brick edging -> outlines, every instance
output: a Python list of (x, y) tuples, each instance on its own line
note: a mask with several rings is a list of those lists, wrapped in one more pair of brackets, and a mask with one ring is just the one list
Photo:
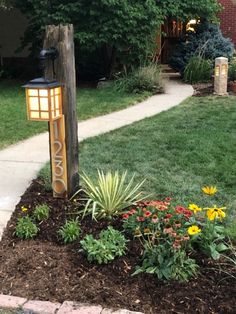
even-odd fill
[(115, 310), (104, 308), (100, 305), (93, 305), (81, 303), (70, 301), (66, 301), (62, 303), (54, 303), (47, 301), (28, 300), (25, 298), (7, 295), (0, 294), (0, 309), (22, 309), (25, 311), (29, 311), (33, 314), (145, 314), (140, 312), (135, 312), (123, 309)]

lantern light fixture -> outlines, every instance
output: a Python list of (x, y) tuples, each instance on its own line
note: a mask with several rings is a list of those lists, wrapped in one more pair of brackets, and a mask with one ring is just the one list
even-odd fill
[(23, 86), (26, 90), (27, 114), (29, 120), (40, 121), (52, 121), (57, 119), (62, 116), (62, 85), (55, 80), (50, 81), (43, 78), (38, 78), (32, 80)]
[(220, 74), (220, 67), (221, 66), (217, 65), (215, 67), (215, 75), (217, 78)]

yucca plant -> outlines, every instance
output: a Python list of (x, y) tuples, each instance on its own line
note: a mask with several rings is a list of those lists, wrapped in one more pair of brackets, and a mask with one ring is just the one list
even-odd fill
[(83, 216), (91, 214), (93, 219), (97, 219), (106, 218), (110, 219), (115, 216), (122, 214), (123, 210), (129, 206), (138, 202), (139, 202), (147, 197), (139, 190), (145, 181), (144, 179), (141, 183), (134, 184), (134, 174), (127, 184), (126, 182), (127, 172), (123, 172), (121, 175), (117, 170), (113, 173), (110, 171), (105, 174), (104, 172), (98, 170), (98, 178), (95, 182), (84, 173), (80, 175), (84, 182), (84, 186), (83, 190), (88, 196), (87, 202), (85, 208), (82, 212), (83, 212)]

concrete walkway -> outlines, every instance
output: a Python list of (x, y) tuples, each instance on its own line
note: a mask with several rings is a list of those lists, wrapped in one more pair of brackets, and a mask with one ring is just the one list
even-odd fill
[[(21, 196), (42, 167), (49, 159), (49, 148), (48, 133), (43, 133), (0, 151), (0, 172), (1, 176), (0, 185), (0, 240), (4, 228), (16, 206), (19, 201)], [(180, 82), (169, 80), (166, 85), (166, 94), (156, 95), (151, 97), (145, 101), (136, 105), (123, 110), (81, 122), (78, 125), (79, 140), (81, 141), (87, 138), (91, 137), (117, 129), (123, 126), (128, 125), (145, 118), (153, 116), (172, 107), (177, 105), (193, 94), (193, 90), (192, 86), (184, 84)]]

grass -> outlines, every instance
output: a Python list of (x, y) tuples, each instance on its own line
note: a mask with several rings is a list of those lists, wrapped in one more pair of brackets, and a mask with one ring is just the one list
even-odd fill
[[(235, 96), (218, 98), (213, 97), (198, 98), (192, 97), (180, 105), (156, 116), (101, 136), (89, 139), (80, 144), (80, 169), (95, 177), (97, 168), (103, 170), (128, 170), (130, 174), (135, 173), (137, 181), (146, 178), (145, 191), (153, 193), (153, 198), (162, 198), (170, 195), (177, 203), (187, 205), (192, 201), (205, 207), (209, 202), (209, 197), (204, 196), (201, 192), (202, 185), (215, 185), (220, 189), (215, 198), (216, 205), (225, 205), (232, 214), (236, 207), (236, 196), (235, 192), (236, 180), (236, 144), (236, 108), (235, 104), (236, 100)], [(233, 222), (230, 226), (230, 233), (236, 235), (236, 228)], [(49, 173), (48, 165), (42, 172)]]
[[(43, 122), (27, 121), (26, 115), (25, 94), (23, 89), (21, 86), (24, 82), (8, 81), (0, 81), (0, 111), (1, 115), (0, 132), (0, 149), (24, 139), (28, 138), (39, 133), (47, 130), (47, 123)], [(77, 90), (77, 105), (78, 119), (82, 120), (108, 113), (114, 111), (122, 109), (141, 101), (148, 97), (151, 93), (133, 94), (129, 94), (116, 91), (113, 85), (99, 89), (95, 89), (81, 88)]]

